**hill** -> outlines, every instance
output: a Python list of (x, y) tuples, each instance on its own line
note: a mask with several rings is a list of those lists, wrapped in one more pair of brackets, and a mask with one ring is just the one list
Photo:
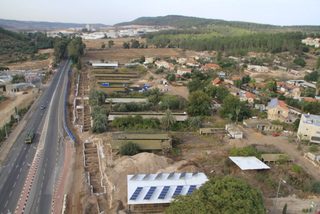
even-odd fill
[[(51, 22), (44, 22), (28, 21), (8, 20), (4, 19), (0, 19), (0, 27), (10, 30), (52, 30), (56, 29), (75, 28), (84, 28), (86, 24), (69, 23)], [(105, 27), (108, 25), (100, 24), (91, 24), (95, 27)]]
[(193, 17), (174, 15), (167, 15), (169, 16), (149, 17), (142, 17), (130, 22), (125, 22), (116, 24), (115, 26), (134, 25), (151, 25), (166, 26), (170, 26), (180, 28), (198, 28), (214, 26), (220, 26), (237, 28), (251, 31), (256, 32), (266, 32), (270, 33), (285, 32), (299, 31), (309, 33), (320, 33), (320, 26), (280, 26), (264, 24), (236, 21), (228, 21), (217, 19), (209, 19)]

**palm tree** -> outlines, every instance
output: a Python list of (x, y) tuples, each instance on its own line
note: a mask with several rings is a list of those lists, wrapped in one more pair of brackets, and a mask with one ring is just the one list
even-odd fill
[(176, 120), (175, 115), (174, 117), (169, 109), (168, 108), (165, 112), (165, 116), (161, 119), (162, 126), (163, 125), (167, 131), (169, 127), (170, 126), (176, 123)]
[(241, 109), (242, 108), (238, 107), (235, 109), (236, 117), (236, 122), (238, 122), (238, 119)]

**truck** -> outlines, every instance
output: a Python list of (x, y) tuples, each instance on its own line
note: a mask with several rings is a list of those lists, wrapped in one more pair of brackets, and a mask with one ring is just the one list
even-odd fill
[(31, 130), (28, 130), (25, 136), (25, 143), (29, 144), (33, 142), (32, 141), (34, 137), (34, 131), (30, 129)]

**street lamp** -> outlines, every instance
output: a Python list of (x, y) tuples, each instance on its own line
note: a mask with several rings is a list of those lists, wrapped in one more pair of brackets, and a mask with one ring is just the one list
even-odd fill
[(277, 202), (278, 197), (281, 183), (281, 180), (284, 184), (285, 183), (287, 182), (281, 178), (280, 178), (278, 187), (277, 191), (276, 198), (273, 211), (273, 214), (275, 214), (275, 213)]

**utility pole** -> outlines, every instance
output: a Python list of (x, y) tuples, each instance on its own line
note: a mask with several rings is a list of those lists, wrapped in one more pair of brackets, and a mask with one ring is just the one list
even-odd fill
[(281, 181), (285, 183), (287, 182), (281, 178), (280, 178), (278, 187), (277, 192), (275, 203), (274, 205), (273, 214), (275, 214), (277, 202), (278, 197), (281, 183)]

